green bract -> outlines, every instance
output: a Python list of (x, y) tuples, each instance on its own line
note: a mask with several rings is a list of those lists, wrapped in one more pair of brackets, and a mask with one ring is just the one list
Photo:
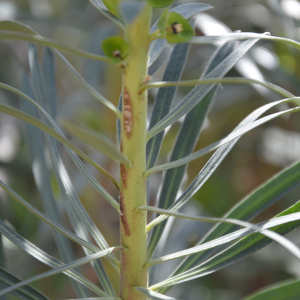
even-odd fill
[(163, 37), (166, 38), (169, 43), (177, 43), (186, 42), (190, 40), (195, 34), (194, 30), (190, 24), (183, 16), (178, 13), (174, 12), (170, 12), (170, 14), (166, 9), (162, 14), (162, 15), (158, 23), (158, 27)]
[(149, 0), (148, 2), (154, 7), (165, 7), (171, 4), (174, 0)]
[(102, 48), (105, 55), (110, 58), (111, 61), (115, 63), (119, 63), (127, 58), (127, 57), (129, 53), (129, 49), (128, 45), (124, 39), (120, 37), (116, 36), (114, 36), (106, 39), (102, 41)]

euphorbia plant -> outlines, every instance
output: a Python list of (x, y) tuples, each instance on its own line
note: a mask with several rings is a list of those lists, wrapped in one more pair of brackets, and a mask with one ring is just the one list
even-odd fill
[[(0, 185), (9, 194), (54, 229), (55, 240), (64, 263), (57, 260), (30, 243), (1, 221), (0, 226), (1, 233), (30, 254), (54, 269), (23, 282), (2, 268), (0, 273), (1, 295), (11, 293), (21, 299), (48, 299), (28, 285), (33, 281), (63, 272), (71, 278), (75, 290), (79, 298), (89, 299), (88, 287), (102, 299), (140, 300), (145, 299), (174, 299), (165, 295), (174, 285), (206, 275), (222, 268), (251, 254), (275, 240), (300, 259), (300, 249), (282, 236), (300, 225), (299, 202), (267, 222), (255, 225), (247, 222), (300, 182), (300, 163), (296, 163), (275, 176), (243, 199), (222, 218), (197, 217), (182, 214), (177, 211), (192, 198), (222, 161), (242, 134), (279, 116), (300, 111), (299, 98), (284, 89), (267, 82), (243, 78), (224, 77), (244, 55), (251, 48), (261, 39), (278, 40), (300, 49), (298, 42), (265, 34), (245, 33), (234, 33), (222, 36), (196, 37), (191, 18), (194, 14), (210, 9), (210, 5), (198, 3), (185, 4), (171, 9), (164, 9), (159, 20), (151, 25), (153, 7), (163, 7), (171, 5), (172, 1), (156, 0), (129, 2), (91, 0), (95, 7), (123, 29), (123, 35), (110, 37), (102, 41), (104, 56), (89, 53), (43, 37), (26, 25), (11, 21), (0, 21), (0, 38), (29, 42), (28, 53), (31, 77), (31, 85), (23, 75), (22, 91), (0, 82), (0, 87), (17, 94), (22, 98), (20, 110), (0, 103), (0, 111), (16, 117), (44, 131), (58, 186), (63, 197), (69, 219), (74, 228), (75, 234), (60, 225), (57, 206), (51, 190), (43, 147), (43, 137), (32, 127), (27, 127), (28, 141), (33, 157), (39, 161), (39, 170), (34, 169), (34, 174), (39, 190), (49, 196), (44, 199), (45, 215), (28, 203), (2, 181)], [(278, 93), (283, 99), (265, 105), (254, 111), (239, 124), (233, 132), (221, 140), (193, 153), (194, 148), (205, 119), (221, 83), (260, 84)], [(105, 136), (73, 120), (62, 118), (55, 120), (55, 89), (54, 54), (58, 57), (76, 77), (80, 84), (116, 115), (118, 147)], [(55, 138), (64, 145), (72, 160), (94, 189), (98, 192), (118, 211), (120, 219), (120, 245), (110, 248), (78, 199), (65, 168)], [(122, 70), (122, 92), (118, 108), (85, 81), (60, 52), (65, 51), (84, 57), (118, 65)], [(217, 223), (196, 246), (182, 251), (156, 258), (152, 256), (162, 235), (169, 215), (204, 222)], [(199, 80), (179, 81), (192, 43), (210, 43), (225, 42), (216, 50)], [(65, 137), (60, 126), (83, 142), (120, 164), (120, 182), (74, 145)], [(185, 117), (175, 143), (170, 161), (166, 164), (155, 166), (167, 127), (178, 121), (181, 117)], [(217, 150), (183, 193), (176, 198), (188, 163), (213, 150)], [(163, 281), (149, 284), (149, 269), (160, 263), (186, 257), (171, 275)], [(157, 207), (147, 206), (147, 182), (151, 174), (160, 171), (166, 171), (161, 186)], [(115, 199), (100, 185), (79, 157), (91, 164), (113, 182), (119, 192), (119, 200)], [(72, 269), (91, 261), (101, 284), (100, 288)], [(99, 257), (105, 257), (113, 266), (120, 279), (119, 291), (114, 290)], [(75, 262), (65, 237), (74, 241), (84, 248), (87, 256)], [(148, 88), (159, 87), (151, 116), (149, 128), (147, 130)], [(175, 108), (171, 109), (177, 86), (195, 86)], [(284, 299), (287, 287), (292, 296), (298, 297), (300, 293), (294, 286), (299, 283), (287, 282), (276, 288), (276, 293)], [(168, 63), (161, 82), (153, 82), (151, 77), (166, 60)], [(260, 117), (270, 109), (284, 103), (292, 103), (292, 108)], [(41, 68), (36, 48), (33, 43), (45, 46)], [(156, 217), (147, 225), (147, 211), (157, 213)], [(241, 239), (223, 251), (218, 246), (237, 240)], [(164, 52), (169, 42), (173, 49), (169, 57)], [(275, 291), (262, 291), (264, 298)], [(120, 252), (120, 260), (113, 254), (115, 250)], [(246, 228), (235, 231), (237, 225)], [(247, 299), (261, 299), (255, 295)], [(95, 240), (97, 247), (91, 241), (90, 236)], [(236, 45), (237, 39), (243, 41)]]

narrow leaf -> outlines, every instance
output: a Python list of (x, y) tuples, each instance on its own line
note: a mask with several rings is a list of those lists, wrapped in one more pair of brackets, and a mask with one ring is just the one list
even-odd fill
[[(181, 14), (184, 18), (189, 18), (195, 14), (201, 12), (205, 11), (212, 8), (210, 5), (201, 3), (188, 3), (176, 7), (170, 10), (170, 12), (175, 12)], [(148, 52), (149, 58), (148, 66), (151, 66), (153, 63), (157, 58), (164, 48), (167, 42), (165, 39), (159, 39), (155, 40), (150, 44)], [(157, 25), (159, 21), (160, 20), (157, 20), (152, 27), (150, 32), (152, 33), (158, 29)]]
[[(190, 46), (186, 43), (175, 45), (175, 46), (170, 57), (170, 59), (163, 76), (163, 81), (176, 81), (180, 79), (186, 60)], [(150, 129), (154, 126), (164, 117), (169, 113), (177, 88), (175, 87), (169, 87), (167, 88), (160, 88), (156, 97), (154, 104), (149, 127)], [(161, 146), (164, 134), (164, 130), (148, 141), (146, 150), (147, 162), (147, 169), (148, 169), (154, 166), (158, 156)]]
[[(257, 121), (254, 121), (269, 109), (279, 104), (288, 102), (293, 101), (290, 99), (284, 99), (267, 104), (259, 108), (246, 117), (230, 135), (226, 138), (222, 140), (224, 142), (229, 136), (235, 138), (231, 139), (229, 138), (232, 142), (220, 148), (210, 159), (204, 167), (199, 173), (190, 185), (178, 199), (168, 210), (177, 211), (181, 207), (195, 194), (206, 181), (221, 162), (236, 143), (240, 135), (236, 134), (238, 132), (243, 132), (243, 128), (253, 128), (271, 119), (287, 113), (296, 112), (300, 110), (300, 108), (295, 108), (272, 114), (268, 116), (262, 118)], [(147, 226), (147, 230), (149, 230), (154, 226), (166, 219), (163, 215), (154, 220)], [(211, 149), (209, 145), (208, 148), (203, 149)], [(217, 148), (216, 144), (213, 145)], [(194, 153), (200, 153), (198, 151)]]
[(244, 298), (242, 299), (245, 300), (295, 300), (299, 299), (300, 295), (300, 281), (298, 280), (292, 279), (294, 280), (288, 280), (271, 285), (266, 287), (251, 295)]
[[(257, 127), (273, 119), (283, 115), (293, 113), (299, 111), (299, 107), (294, 108), (290, 109), (280, 112), (271, 114), (267, 116), (253, 122), (233, 131), (233, 132), (226, 137), (194, 153), (176, 161), (162, 165), (158, 167), (153, 168), (146, 173), (148, 174), (154, 171), (160, 171), (180, 166), (188, 163), (210, 152), (215, 150), (223, 145), (228, 143), (236, 138)], [(300, 100), (299, 96), (291, 98), (280, 100), (272, 103), (277, 105), (283, 103), (298, 101)]]
[(4, 183), (0, 180), (0, 187), (27, 209), (30, 211), (40, 219), (44, 222), (51, 226), (54, 229), (60, 233), (64, 235), (78, 244), (94, 252), (99, 252), (97, 251), (101, 250), (92, 244), (80, 238), (61, 225), (42, 213), (31, 205), (17, 194), (10, 188)]
[[(43, 263), (53, 268), (64, 266), (64, 264), (58, 260), (52, 257), (28, 241), (18, 234), (3, 222), (0, 219), (0, 231), (13, 243), (25, 251), (29, 254)], [(77, 282), (88, 288), (99, 295), (104, 296), (108, 295), (98, 287), (74, 270), (68, 270), (63, 273), (68, 276)]]
[[(61, 192), (63, 194), (67, 195), (64, 199), (66, 200), (67, 204), (71, 211), (68, 210), (69, 216), (72, 210), (74, 213), (74, 217), (77, 216), (89, 231), (95, 239), (102, 250), (109, 248), (104, 238), (91, 219), (77, 196), (70, 180), (66, 169), (62, 161), (56, 144), (53, 138), (46, 134), (45, 136), (50, 153), (50, 155)], [(46, 96), (43, 88), (43, 84), (41, 76), (36, 48), (33, 44), (28, 44), (28, 50), (29, 62), (32, 79), (34, 95), (40, 105), (47, 107)], [(101, 265), (100, 281), (104, 289), (110, 296), (114, 296), (114, 291), (104, 269)], [(41, 120), (45, 122), (46, 120), (45, 116), (40, 113)], [(112, 261), (117, 261), (111, 254), (108, 258)], [(99, 261), (97, 265), (100, 265)], [(73, 212), (72, 217), (73, 219)]]
[[(200, 216), (200, 217), (179, 213), (171, 212), (167, 210), (159, 209), (155, 207), (146, 206), (142, 206), (138, 209), (150, 211), (158, 213), (176, 217), (190, 220), (203, 222), (222, 223), (234, 224), (237, 225), (258, 231), (263, 234), (273, 239), (283, 246), (292, 253), (299, 259), (300, 249), (296, 245), (285, 238), (271, 231), (264, 228), (259, 225), (255, 225), (241, 220), (229, 218), (217, 218)], [(178, 258), (191, 254), (193, 254), (189, 250), (186, 250), (175, 253), (156, 259), (149, 261), (145, 266), (149, 267), (158, 263), (159, 263)], [(297, 216), (293, 215), (291, 218), (290, 222), (293, 221), (300, 219), (300, 214), (297, 214)]]
[(64, 128), (83, 142), (87, 145), (92, 147), (98, 151), (103, 153), (108, 157), (114, 160), (122, 163), (129, 166), (131, 165), (130, 161), (123, 155), (107, 137), (99, 133), (92, 130), (87, 127), (70, 120), (64, 119), (60, 119), (60, 123)]
[(20, 33), (8, 31), (1, 30), (0, 33), (0, 39), (5, 40), (16, 40), (38, 44), (52, 48), (62, 50), (82, 57), (87, 58), (93, 59), (101, 61), (109, 62), (109, 59), (105, 56), (103, 56), (87, 52), (64, 44), (47, 38), (45, 38), (39, 35), (33, 35), (24, 33)]
[[(27, 145), (31, 158), (32, 170), (37, 188), (41, 197), (44, 209), (47, 215), (53, 220), (60, 224), (61, 222), (59, 211), (53, 193), (51, 185), (50, 175), (48, 170), (44, 153), (44, 145), (42, 132), (33, 126), (26, 123), (26, 136)], [(72, 262), (75, 258), (72, 249), (67, 238), (55, 230), (51, 230), (60, 255), (63, 262)], [(29, 114), (36, 116), (37, 114), (36, 108), (27, 101), (20, 99), (20, 105), (23, 110)], [(89, 297), (89, 295), (85, 288), (73, 280), (70, 280), (78, 297)], [(29, 95), (29, 89), (28, 82), (24, 82), (23, 87)]]
[(165, 62), (169, 60), (171, 52), (172, 52), (172, 47), (168, 46), (165, 46), (157, 58), (148, 69), (148, 75), (152, 76), (163, 66)]
[(151, 299), (156, 300), (176, 300), (175, 298), (164, 295), (150, 290), (142, 287), (133, 287), (137, 290), (144, 294)]
[[(35, 118), (27, 114), (26, 114), (19, 110), (2, 104), (0, 104), (0, 111), (7, 114), (11, 115), (28, 123), (36, 127), (49, 134), (76, 153), (81, 157), (90, 163), (99, 170), (97, 164), (93, 163), (91, 159), (85, 154), (70, 142), (67, 140), (61, 135), (52, 129), (47, 125)], [(102, 187), (101, 192), (98, 186), (97, 189), (113, 206), (114, 207), (118, 209), (119, 205), (118, 204), (106, 191), (104, 192)], [(102, 170), (101, 166), (100, 170)]]
[[(192, 153), (198, 139), (199, 135), (212, 102), (219, 88), (216, 86), (204, 97), (202, 101), (198, 104), (187, 114), (181, 127), (171, 155), (170, 161), (175, 161)], [(183, 178), (186, 166), (180, 167), (168, 170), (165, 175), (159, 199), (158, 206), (160, 208), (167, 209), (175, 200)], [(216, 50), (208, 64), (203, 76), (204, 76), (212, 70), (231, 53), (234, 47), (234, 42), (229, 42)], [(157, 246), (166, 225), (165, 221), (154, 228), (150, 240), (148, 247), (148, 254), (150, 259)], [(153, 138), (154, 139), (160, 136), (161, 132)], [(199, 87), (195, 87), (194, 90), (200, 89)]]
[(63, 266), (54, 269), (36, 276), (13, 285), (0, 291), (0, 296), (15, 290), (26, 285), (35, 281), (39, 280), (58, 274), (62, 273), (65, 271), (76, 268), (82, 265), (90, 262), (101, 257), (103, 257), (113, 252), (114, 251), (120, 250), (124, 247), (119, 246), (121, 247), (112, 247), (107, 249), (91, 255), (77, 260), (71, 263), (66, 264)]
[[(11, 294), (19, 299), (24, 300), (49, 300), (49, 299), (39, 292), (33, 288), (29, 286), (26, 286), (12, 292), (11, 293)], [(21, 280), (11, 274), (2, 268), (0, 266), (0, 288), (2, 289), (14, 284), (21, 282)]]
[[(54, 46), (48, 43), (41, 43), (44, 45), (54, 49), (54, 51), (63, 62), (77, 79), (85, 89), (91, 93), (97, 99), (114, 112), (117, 116), (121, 117), (119, 110), (109, 101), (104, 97), (85, 81), (82, 77), (73, 67), (66, 59), (66, 58), (57, 51)], [(12, 28), (9, 30), (19, 32), (15, 34), (22, 35), (30, 37), (22, 40), (37, 43), (48, 39), (42, 37), (35, 31), (30, 27), (21, 23), (13, 21), (0, 21), (0, 40), (1, 38), (1, 34), (6, 34), (6, 36), (13, 35), (14, 33), (9, 32), (1, 31), (1, 28)], [(91, 54), (93, 57), (83, 56), (87, 58), (100, 57), (106, 58), (103, 61), (109, 61), (108, 57)], [(84, 53), (88, 53), (87, 52), (73, 48), (71, 48)], [(58, 48), (58, 49), (65, 50), (65, 49)], [(102, 60), (104, 59), (99, 59)]]
[[(72, 159), (75, 164), (83, 174), (84, 176), (93, 187), (118, 210), (119, 206), (113, 197), (108, 193), (106, 191), (97, 181), (88, 170), (72, 149), (73, 145), (71, 144), (70, 150), (67, 146), (66, 149), (70, 155)], [(18, 90), (8, 85), (0, 83), (0, 87), (10, 91), (20, 96), (34, 105), (47, 119), (59, 135), (65, 138), (63, 133), (59, 126), (55, 122), (45, 110), (37, 103), (32, 99), (25, 94)], [(120, 189), (119, 185), (113, 177), (107, 172), (93, 161), (81, 151), (77, 149), (82, 157), (93, 166), (111, 180), (115, 185), (119, 189)]]
[[(272, 243), (272, 240), (264, 236), (259, 233), (254, 233), (244, 238), (232, 246), (228, 248), (222, 252), (214, 256), (210, 259), (196, 267), (178, 275), (170, 278), (154, 286), (150, 287), (151, 290), (163, 290), (160, 288), (170, 286), (194, 279), (200, 277), (210, 274), (246, 257), (252, 254), (262, 248)], [(296, 228), (300, 226), (300, 220), (281, 225), (275, 227), (271, 230), (279, 234), (284, 235), (288, 233)], [(298, 202), (291, 207), (277, 216), (283, 216), (291, 214), (300, 211), (300, 202)]]
[[(300, 185), (300, 163), (298, 162), (275, 175), (271, 179), (264, 183), (248, 195), (227, 212), (222, 218), (233, 218), (243, 220), (250, 220), (282, 197), (290, 191)], [(213, 241), (217, 242), (218, 238), (228, 233), (234, 229), (234, 226), (227, 224), (218, 224), (212, 228), (198, 244), (197, 246), (193, 247), (195, 251), (203, 249)], [(214, 250), (199, 253), (196, 255), (192, 255), (182, 262), (173, 275), (180, 274), (193, 266), (202, 262), (214, 253)]]
[[(147, 134), (148, 139), (155, 135), (168, 126), (172, 124), (187, 113), (204, 98), (204, 96), (216, 85), (214, 84), (202, 86), (197, 90), (193, 90), (165, 117), (152, 128)], [(220, 78), (224, 76), (240, 59), (259, 39), (252, 39), (244, 42), (236, 48), (237, 49), (233, 52), (226, 58), (215, 68), (207, 75), (203, 78)]]

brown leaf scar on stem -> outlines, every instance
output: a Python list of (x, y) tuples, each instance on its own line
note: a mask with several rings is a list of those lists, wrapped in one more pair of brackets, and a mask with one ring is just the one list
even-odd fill
[(124, 116), (123, 120), (124, 130), (128, 139), (131, 137), (132, 128), (133, 124), (132, 105), (130, 95), (126, 87), (124, 87), (123, 97), (124, 103), (124, 107), (123, 116)]

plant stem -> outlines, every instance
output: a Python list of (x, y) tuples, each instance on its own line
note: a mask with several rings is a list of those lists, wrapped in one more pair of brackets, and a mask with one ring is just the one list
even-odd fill
[(146, 127), (147, 105), (147, 94), (145, 91), (140, 94), (139, 89), (147, 73), (147, 56), (149, 41), (149, 34), (151, 15), (151, 7), (146, 3), (143, 9), (132, 23), (128, 24), (125, 37), (130, 47), (130, 56), (123, 70), (123, 112), (121, 138), (121, 150), (128, 158), (132, 163), (131, 167), (121, 165), (121, 170), (122, 188), (120, 196), (121, 234), (121, 244), (127, 249), (122, 251), (121, 260), (120, 293), (120, 297), (124, 300), (146, 300), (147, 297), (133, 287), (137, 286), (147, 288), (148, 282), (148, 278), (147, 269), (144, 267), (147, 261), (147, 243), (146, 222), (147, 212), (135, 210), (140, 206), (146, 205), (146, 178), (144, 175), (146, 168)]

